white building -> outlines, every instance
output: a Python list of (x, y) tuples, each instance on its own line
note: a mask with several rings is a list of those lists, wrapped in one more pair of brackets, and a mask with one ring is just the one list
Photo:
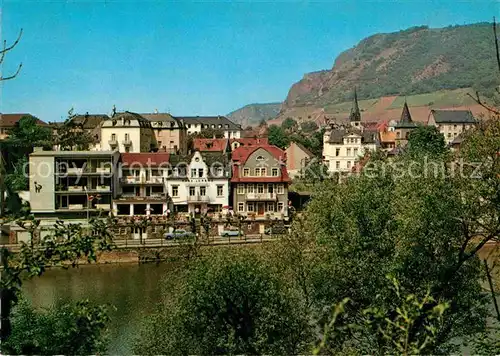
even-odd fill
[(357, 95), (355, 90), (353, 106), (349, 118), (349, 122), (345, 124), (338, 124), (334, 122), (329, 122), (323, 138), (324, 145), (323, 150), (323, 161), (330, 173), (339, 172), (350, 172), (355, 165), (356, 161), (363, 157), (367, 151), (376, 150), (378, 139), (378, 131), (373, 131), (365, 130), (361, 122), (361, 116), (357, 100)]
[(134, 153), (143, 152), (149, 152), (157, 147), (154, 133), (150, 121), (138, 114), (126, 111), (128, 112), (116, 113), (108, 120), (103, 121), (101, 124), (100, 150), (117, 150), (120, 152)]
[(234, 123), (224, 116), (206, 116), (202, 117), (198, 116), (193, 116), (189, 117), (176, 117), (177, 119), (182, 120), (187, 130), (187, 134), (199, 133), (205, 130), (210, 130), (222, 131), (224, 134), (224, 138), (232, 139), (241, 137), (241, 126)]
[(194, 213), (197, 208), (199, 212), (204, 213), (208, 211), (215, 212), (222, 212), (229, 204), (229, 186), (230, 173), (228, 157), (224, 154), (212, 152), (202, 152), (197, 151), (192, 154), (184, 156), (171, 156), (170, 160), (172, 171), (166, 182), (166, 190), (174, 205), (174, 211), (179, 212)]
[(451, 144), (457, 136), (458, 136), (463, 132), (475, 126), (477, 123), (472, 114), (469, 110), (431, 110), (428, 120), (428, 125), (434, 125), (444, 136), (446, 144)]

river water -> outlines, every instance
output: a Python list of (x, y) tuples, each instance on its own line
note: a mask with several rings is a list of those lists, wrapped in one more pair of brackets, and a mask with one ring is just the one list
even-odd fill
[[(109, 326), (109, 344), (108, 353), (113, 354), (131, 354), (134, 339), (138, 336), (141, 320), (156, 309), (157, 304), (162, 300), (163, 282), (166, 278), (173, 278), (177, 267), (169, 262), (159, 264), (133, 264), (85, 265), (77, 268), (48, 270), (43, 276), (26, 281), (23, 285), (24, 293), (35, 307), (48, 307), (59, 302), (87, 299), (97, 304), (107, 304), (114, 305), (116, 309), (110, 311), (111, 320)], [(493, 246), (486, 246), (481, 252), (481, 258), (493, 258), (489, 253)]]
[(85, 265), (77, 268), (48, 270), (43, 276), (26, 281), (23, 285), (24, 294), (32, 303), (36, 307), (48, 307), (59, 302), (87, 299), (97, 304), (105, 304), (114, 305), (115, 309), (110, 309), (109, 340), (108, 353), (113, 354), (132, 354), (133, 339), (137, 336), (142, 318), (154, 311), (161, 298), (163, 280), (170, 277), (175, 270), (174, 265), (167, 263), (160, 264), (133, 264)]

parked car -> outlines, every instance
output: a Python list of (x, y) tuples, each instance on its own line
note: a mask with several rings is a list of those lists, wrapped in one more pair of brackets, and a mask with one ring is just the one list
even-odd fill
[(288, 229), (286, 226), (280, 225), (276, 225), (278, 226), (273, 226), (269, 227), (264, 231), (266, 235), (280, 235), (287, 234), (289, 230)]
[(164, 238), (168, 240), (177, 239), (195, 238), (195, 234), (191, 232), (187, 231), (183, 229), (177, 229), (176, 231), (170, 232), (164, 234)]
[(237, 236), (241, 236), (244, 234), (241, 232), (236, 228), (230, 227), (232, 228), (225, 229), (225, 230), (221, 232), (220, 236), (224, 237)]

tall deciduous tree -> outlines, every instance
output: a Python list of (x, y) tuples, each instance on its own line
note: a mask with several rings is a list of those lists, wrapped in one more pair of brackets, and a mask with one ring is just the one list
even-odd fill
[(296, 298), (262, 261), (254, 255), (246, 253), (236, 255), (223, 250), (224, 253), (212, 254), (207, 258), (195, 260), (188, 271), (185, 284), (177, 286), (174, 298), (167, 304), (162, 313), (148, 321), (142, 334), (136, 343), (135, 352), (142, 354), (297, 354), (310, 342), (310, 331), (301, 301)]

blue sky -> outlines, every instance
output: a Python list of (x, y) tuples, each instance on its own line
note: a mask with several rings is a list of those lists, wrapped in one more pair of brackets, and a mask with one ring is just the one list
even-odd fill
[(118, 109), (140, 112), (168, 111), (175, 115), (210, 115), (225, 114), (249, 103), (279, 101), (285, 98), (289, 88), (307, 72), (330, 68), (340, 52), (353, 46), (365, 37), (378, 32), (391, 32), (417, 25), (436, 27), (487, 21), (500, 16), (500, 2), (470, 0), (466, 2), (420, 1), (380, 2), (352, 1), (292, 2), (178, 2), (156, 1), (151, 2), (115, 1), (1, 1), (1, 39), (14, 40), (20, 27), (24, 29), (22, 41), (6, 59), (2, 69), (6, 75), (23, 61), (22, 73), (15, 80), (1, 83), (0, 112), (29, 112), (46, 121), (62, 120), (72, 106), (79, 113), (109, 113), (114, 103)]

